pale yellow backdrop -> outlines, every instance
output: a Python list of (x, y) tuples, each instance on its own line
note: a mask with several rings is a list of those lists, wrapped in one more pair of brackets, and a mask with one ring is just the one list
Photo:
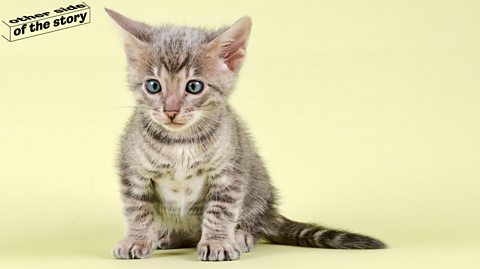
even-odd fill
[[(0, 268), (269, 268), (480, 268), (475, 254), (480, 253), (480, 1), (167, 1), (86, 1), (92, 8), (92, 24), (11, 43), (0, 41)], [(124, 226), (114, 166), (119, 136), (133, 104), (126, 82), (124, 57), (118, 32), (104, 12), (104, 6), (153, 24), (172, 23), (214, 27), (231, 23), (246, 13), (253, 18), (254, 26), (248, 50), (248, 56), (231, 103), (249, 126), (281, 196), (281, 212), (295, 219), (320, 223), (376, 236), (386, 241), (392, 248), (379, 251), (345, 251), (262, 245), (236, 262), (217, 264), (197, 262), (193, 249), (158, 252), (148, 261), (115, 261), (109, 255), (110, 247), (123, 236)], [(0, 19), (5, 20), (78, 3), (74, 1), (3, 1), (0, 5)]]

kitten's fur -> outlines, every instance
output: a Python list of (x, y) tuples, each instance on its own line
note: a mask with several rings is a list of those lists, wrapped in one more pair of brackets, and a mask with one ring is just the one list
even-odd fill
[[(250, 251), (257, 239), (264, 238), (273, 243), (325, 248), (356, 249), (372, 249), (386, 247), (381, 241), (366, 236), (293, 221), (282, 216), (277, 212), (275, 190), (270, 181), (268, 174), (245, 129), (228, 105), (228, 99), (244, 56), (251, 25), (251, 18), (243, 17), (230, 27), (212, 31), (198, 28), (165, 26), (156, 28), (129, 19), (111, 10), (106, 11), (125, 31), (125, 49), (127, 56), (130, 87), (134, 94), (138, 105), (128, 124), (123, 138), (119, 163), (124, 211), (128, 221), (127, 236), (114, 247), (113, 255), (120, 259), (146, 258), (157, 248), (161, 249), (197, 246), (199, 259), (211, 261), (234, 260), (240, 258), (240, 253)], [(206, 88), (199, 94), (185, 93), (185, 84), (192, 79), (202, 81)], [(155, 94), (146, 93), (144, 80), (153, 78), (161, 82), (162, 92)]]

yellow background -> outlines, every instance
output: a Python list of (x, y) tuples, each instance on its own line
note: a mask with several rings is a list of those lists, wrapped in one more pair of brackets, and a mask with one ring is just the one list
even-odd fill
[[(11, 43), (0, 40), (0, 268), (269, 268), (479, 268), (480, 238), (480, 168), (480, 2), (476, 1), (187, 1), (86, 1), (92, 8), (92, 24)], [(127, 88), (124, 56), (118, 32), (102, 8), (109, 7), (130, 17), (154, 24), (171, 23), (215, 27), (231, 23), (244, 14), (250, 15), (254, 22), (247, 58), (231, 103), (249, 126), (281, 196), (281, 212), (296, 220), (311, 221), (373, 235), (386, 241), (392, 248), (378, 251), (343, 251), (267, 245), (262, 244), (236, 262), (212, 264), (197, 262), (194, 249), (158, 251), (149, 260), (119, 261), (112, 259), (109, 252), (114, 243), (123, 236), (124, 226), (114, 165), (120, 136), (134, 101)], [(63, 7), (76, 1), (3, 1), (0, 5), (0, 19), (5, 20)]]

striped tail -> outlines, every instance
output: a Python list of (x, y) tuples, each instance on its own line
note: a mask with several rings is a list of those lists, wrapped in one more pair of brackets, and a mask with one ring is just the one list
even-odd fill
[(318, 225), (298, 222), (290, 220), (280, 215), (265, 232), (264, 236), (268, 241), (277, 244), (303, 246), (306, 247), (329, 248), (340, 249), (379, 249), (386, 248), (386, 245), (381, 241), (368, 236), (348, 232), (339, 230), (325, 228)]

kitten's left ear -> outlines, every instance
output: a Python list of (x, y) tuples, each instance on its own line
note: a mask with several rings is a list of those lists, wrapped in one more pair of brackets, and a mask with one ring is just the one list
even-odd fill
[(225, 31), (218, 36), (212, 41), (207, 45), (211, 53), (223, 60), (223, 61), (230, 71), (237, 71), (245, 58), (246, 48), (252, 25), (252, 21), (250, 17), (244, 16), (238, 20), (230, 27)]

